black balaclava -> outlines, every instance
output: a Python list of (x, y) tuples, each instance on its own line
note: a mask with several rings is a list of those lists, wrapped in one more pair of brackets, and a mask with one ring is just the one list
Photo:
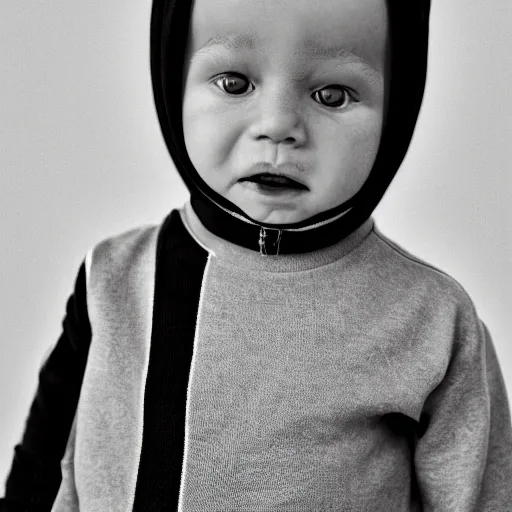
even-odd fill
[(193, 0), (153, 0), (150, 31), (150, 60), (154, 99), (163, 136), (176, 167), (191, 194), (191, 206), (203, 225), (214, 234), (232, 243), (257, 251), (264, 255), (303, 253), (320, 249), (337, 243), (358, 228), (371, 216), (398, 170), (408, 150), (424, 95), (427, 71), (430, 0), (387, 0), (391, 49), (390, 84), (387, 111), (379, 148), (372, 170), (364, 184), (354, 196), (335, 208), (322, 212), (300, 222), (288, 224), (267, 224), (253, 219), (237, 206), (210, 188), (199, 175), (190, 160), (185, 145), (182, 122), (182, 94), (185, 52)]

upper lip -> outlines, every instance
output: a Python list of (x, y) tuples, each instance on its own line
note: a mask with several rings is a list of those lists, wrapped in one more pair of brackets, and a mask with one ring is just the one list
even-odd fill
[(276, 176), (285, 177), (300, 185), (303, 189), (309, 190), (305, 183), (297, 176), (298, 166), (297, 164), (289, 163), (283, 163), (275, 167), (271, 164), (266, 162), (260, 162), (253, 165), (239, 181), (247, 181), (252, 177), (259, 174), (266, 174)]

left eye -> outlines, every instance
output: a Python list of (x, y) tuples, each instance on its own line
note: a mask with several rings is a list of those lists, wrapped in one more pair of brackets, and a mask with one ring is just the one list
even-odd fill
[[(347, 88), (337, 85), (331, 85), (314, 92), (312, 96), (318, 96), (323, 105), (336, 108), (344, 105), (347, 96), (351, 99), (353, 99)], [(231, 95), (242, 95), (246, 92), (249, 82), (240, 75), (230, 73), (226, 73), (214, 81), (214, 83), (220, 82), (220, 88), (225, 92)]]
[[(345, 87), (337, 86), (329, 86), (317, 91), (315, 91), (314, 95), (318, 95), (321, 99), (321, 103), (327, 106), (332, 107), (338, 107), (343, 106), (347, 97), (351, 98), (350, 94)], [(335, 91), (333, 93), (329, 91)], [(329, 102), (332, 100), (332, 103)]]

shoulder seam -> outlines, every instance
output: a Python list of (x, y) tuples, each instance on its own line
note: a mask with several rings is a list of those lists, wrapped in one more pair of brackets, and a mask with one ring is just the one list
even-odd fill
[(152, 230), (161, 228), (162, 224), (153, 223), (139, 226), (122, 231), (105, 237), (101, 239), (90, 248), (89, 252), (91, 253), (90, 258), (92, 259), (95, 252), (102, 247), (112, 246), (121, 242), (122, 241), (134, 241), (142, 237)]
[(404, 252), (403, 249), (393, 243), (376, 230), (374, 225), (373, 231), (377, 237), (381, 240), (393, 250), (398, 253), (403, 257), (409, 260), (426, 268), (428, 268), (448, 278), (451, 282), (456, 284), (458, 288), (462, 291), (467, 300), (472, 304), (474, 304), (469, 294), (459, 281), (452, 276), (440, 269), (411, 255)]

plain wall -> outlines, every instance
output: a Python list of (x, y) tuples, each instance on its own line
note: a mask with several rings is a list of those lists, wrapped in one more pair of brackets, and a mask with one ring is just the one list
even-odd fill
[[(181, 206), (190, 195), (176, 172), (161, 135), (153, 102), (149, 66), (149, 41), (150, 1), (83, 2), (48, 0), (29, 4), (15, 0), (3, 0), (0, 9), (0, 237), (0, 411), (0, 479), (4, 482), (38, 383), (38, 373), (44, 355), (59, 337), (66, 303), (85, 253), (99, 240), (143, 224), (160, 222), (171, 209)], [(456, 278), (471, 296), (494, 341), (510, 397), (512, 393), (512, 307), (511, 234), (512, 82), (512, 6), (510, 0), (434, 0), (432, 6), (429, 72), (424, 102), (407, 158), (374, 214), (378, 228), (408, 250)]]

